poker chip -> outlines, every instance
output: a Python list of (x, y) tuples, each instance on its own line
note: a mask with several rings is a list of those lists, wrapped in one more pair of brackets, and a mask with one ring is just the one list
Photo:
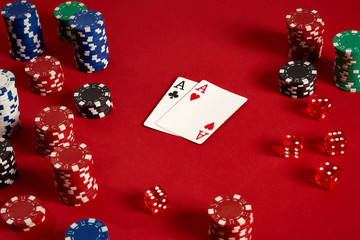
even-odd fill
[(92, 200), (97, 196), (98, 190), (98, 185), (94, 174), (93, 159), (90, 150), (85, 143), (68, 142), (60, 145), (54, 149), (49, 158), (53, 169), (53, 174), (56, 188), (58, 192), (59, 198), (64, 204), (75, 206), (79, 206)]
[(15, 154), (11, 145), (6, 139), (0, 138), (0, 189), (4, 188), (11, 185), (17, 179), (18, 173), (17, 166), (15, 158)]
[(79, 114), (81, 116), (88, 119), (96, 119), (105, 117), (106, 115), (110, 113), (113, 107), (113, 103), (110, 94), (110, 90), (104, 84), (98, 83), (90, 83), (82, 86), (75, 91), (74, 96), (75, 103)]
[(108, 66), (109, 60), (109, 54), (108, 41), (106, 33), (104, 19), (103, 15), (99, 12), (92, 10), (82, 10), (70, 16), (69, 20), (70, 27), (74, 48), (74, 56), (76, 65), (79, 70), (84, 72), (91, 73), (100, 71), (104, 69)]
[(324, 27), (324, 23), (319, 13), (315, 10), (307, 9), (303, 8), (299, 8), (286, 15), (286, 23), (288, 31), (288, 56), (293, 60), (314, 61), (320, 58), (322, 53), (323, 45), (324, 41), (323, 39)]
[(0, 125), (0, 136), (7, 139), (15, 135), (20, 128), (20, 120), (19, 101), (17, 91), (15, 84), (15, 77), (13, 73), (7, 70), (0, 69)]
[(72, 37), (69, 22), (69, 18), (74, 14), (80, 11), (85, 10), (87, 9), (85, 5), (83, 3), (75, 1), (67, 1), (57, 6), (54, 10), (54, 15), (57, 21), (57, 25), (58, 35), (61, 40), (67, 42), (72, 43)]
[(303, 61), (291, 61), (281, 66), (279, 73), (279, 88), (281, 93), (286, 96), (297, 99), (297, 98), (301, 98), (312, 95), (315, 91), (316, 83), (317, 71), (314, 65), (309, 62)]
[(335, 49), (335, 58), (333, 70), (334, 74), (334, 82), (336, 87), (344, 91), (351, 92), (360, 92), (360, 32), (353, 30), (337, 33), (333, 39), (333, 45)]
[(41, 26), (38, 14), (35, 6), (32, 2), (28, 1), (15, 1), (5, 5), (1, 11), (2, 16), (7, 29), (9, 43), (10, 45), (10, 56), (14, 59), (18, 61), (29, 61), (34, 58), (41, 55), (44, 51), (44, 43), (43, 39)]
[(61, 144), (74, 141), (73, 123), (74, 119), (74, 115), (70, 109), (64, 106), (51, 106), (43, 109), (36, 117), (34, 123), (34, 128), (36, 143), (36, 147), (39, 154), (44, 157), (48, 158), (54, 149)]
[(225, 240), (230, 240), (243, 239), (245, 240), (253, 238), (252, 237), (253, 213), (251, 205), (240, 195), (236, 194), (228, 194), (216, 197), (210, 205), (208, 209), (208, 214), (210, 218), (209, 233), (210, 239)]
[(32, 195), (18, 195), (20, 196), (15, 196), (10, 199), (4, 204), (0, 210), (0, 214), (1, 218), (12, 230), (19, 231), (29, 231), (37, 226), (43, 222), (44, 222), (46, 214), (46, 210), (39, 199)]
[(89, 219), (84, 219), (76, 222), (72, 224), (71, 225), (66, 232), (65, 236), (65, 240), (80, 240), (84, 239), (89, 240), (110, 240), (107, 226), (102, 222), (99, 220), (92, 218), (87, 218)]
[(27, 74), (28, 80), (29, 85), (32, 92), (39, 95), (44, 96), (50, 95), (61, 91), (64, 83), (64, 74), (60, 62), (57, 58), (50, 56), (41, 56), (33, 59), (26, 65), (25, 70)]

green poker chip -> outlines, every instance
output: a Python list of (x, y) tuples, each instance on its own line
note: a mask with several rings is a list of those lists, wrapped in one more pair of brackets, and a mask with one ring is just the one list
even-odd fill
[(87, 9), (85, 5), (83, 3), (75, 1), (69, 1), (61, 4), (54, 9), (54, 15), (57, 21), (57, 23), (58, 37), (63, 41), (67, 42), (72, 43), (72, 40), (70, 26), (68, 21), (70, 17), (71, 16), (76, 13), (80, 11), (85, 10)]
[(335, 51), (335, 59), (333, 71), (334, 75), (334, 82), (336, 87), (344, 91), (351, 92), (360, 92), (360, 32), (355, 30), (351, 30), (338, 33), (333, 39), (333, 44)]
[(54, 9), (54, 15), (56, 19), (64, 21), (68, 21), (70, 17), (71, 16), (77, 12), (84, 10), (87, 10), (86, 6), (83, 3), (75, 1), (69, 1), (61, 4)]

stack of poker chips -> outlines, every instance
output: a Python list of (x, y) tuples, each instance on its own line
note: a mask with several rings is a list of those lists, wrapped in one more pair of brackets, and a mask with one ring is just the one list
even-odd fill
[(210, 217), (209, 234), (211, 240), (235, 239), (239, 239), (250, 240), (252, 236), (253, 213), (251, 205), (241, 196), (237, 194), (228, 194), (216, 197), (210, 205), (208, 209), (208, 214)]
[(108, 41), (107, 39), (103, 15), (99, 12), (92, 10), (84, 10), (76, 13), (69, 18), (69, 23), (70, 25), (74, 48), (74, 54), (76, 65), (79, 70), (84, 72), (91, 73), (100, 71), (104, 69), (108, 66), (109, 60), (109, 56)]
[(32, 92), (39, 95), (44, 96), (50, 95), (61, 91), (64, 83), (64, 74), (60, 62), (57, 58), (50, 56), (41, 56), (31, 60), (25, 67), (25, 71), (27, 75), (30, 88)]
[(11, 185), (16, 179), (18, 175), (17, 166), (15, 158), (15, 154), (11, 145), (7, 140), (0, 138), (0, 189)]
[(5, 23), (7, 30), (8, 34), (8, 38), (10, 45), (10, 54), (13, 59), (20, 61), (28, 61), (42, 54), (44, 50), (44, 45), (41, 26), (38, 14), (35, 6), (32, 2), (26, 1), (15, 1), (7, 4), (2, 8), (1, 13)]
[(57, 25), (58, 35), (61, 40), (67, 42), (72, 43), (72, 37), (70, 28), (69, 21), (68, 22), (70, 16), (79, 11), (85, 10), (87, 9), (85, 5), (83, 3), (75, 1), (67, 1), (57, 6), (54, 10), (54, 15), (57, 21)]
[(5, 138), (9, 138), (15, 134), (20, 127), (20, 121), (19, 102), (17, 93), (17, 89), (15, 85), (15, 77), (13, 73), (7, 70), (0, 69), (0, 133), (1, 137)]
[(80, 220), (72, 224), (71, 225), (66, 232), (65, 236), (65, 240), (89, 239), (110, 240), (107, 226), (102, 222), (99, 220), (93, 218), (89, 218), (87, 219)]
[(67, 205), (80, 206), (85, 203), (88, 202), (96, 197), (98, 192), (98, 185), (94, 173), (93, 159), (90, 150), (86, 144), (71, 142), (59, 145), (50, 155), (50, 161), (53, 168), (53, 173), (56, 186), (60, 200)]
[(333, 45), (335, 49), (334, 74), (334, 80), (336, 87), (344, 91), (351, 92), (360, 92), (360, 32), (355, 30), (351, 30), (338, 33), (333, 39)]
[(44, 108), (36, 117), (34, 124), (34, 129), (36, 141), (36, 147), (39, 154), (44, 157), (48, 158), (53, 150), (59, 145), (65, 143), (74, 141), (74, 136), (73, 127), (74, 115), (70, 109), (64, 106), (52, 106)]
[(109, 114), (113, 107), (113, 102), (112, 102), (109, 89), (104, 84), (98, 83), (90, 83), (82, 86), (76, 90), (74, 94), (74, 98), (79, 115), (84, 118), (91, 119), (95, 119), (102, 118)]
[(3, 205), (0, 211), (0, 215), (2, 219), (12, 230), (19, 231), (29, 231), (31, 230), (40, 224), (45, 221), (46, 211), (42, 203), (39, 199), (32, 195), (21, 195), (17, 196), (14, 196)]
[(309, 62), (303, 61), (290, 61), (281, 67), (279, 74), (279, 82), (280, 92), (286, 96), (297, 99), (297, 98), (301, 98), (312, 95), (315, 91), (316, 83), (317, 71), (314, 65)]
[(293, 60), (314, 61), (321, 57), (322, 50), (324, 41), (323, 39), (324, 27), (324, 23), (322, 19), (317, 11), (303, 8), (299, 8), (289, 13), (286, 17), (286, 22), (288, 30), (288, 41), (289, 45), (288, 52), (288, 56)]

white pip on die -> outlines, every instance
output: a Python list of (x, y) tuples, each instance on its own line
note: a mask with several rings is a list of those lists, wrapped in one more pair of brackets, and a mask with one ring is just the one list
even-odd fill
[(168, 200), (168, 196), (160, 185), (155, 185), (155, 186), (149, 189), (144, 192), (144, 201), (145, 205), (150, 212), (154, 215), (160, 212), (164, 211), (169, 208)]

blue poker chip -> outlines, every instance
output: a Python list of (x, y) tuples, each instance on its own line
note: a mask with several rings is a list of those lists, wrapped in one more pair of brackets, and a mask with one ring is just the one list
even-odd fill
[(92, 10), (84, 10), (76, 13), (72, 15), (69, 19), (69, 23), (70, 27), (78, 31), (83, 32), (90, 32), (90, 31), (100, 27), (104, 26), (104, 18), (102, 14), (100, 12)]
[(17, 1), (6, 4), (3, 8), (2, 7), (1, 13), (4, 18), (12, 20), (25, 19), (31, 17), (32, 14), (35, 14), (35, 10), (36, 12), (35, 6), (32, 2), (28, 1)]
[(66, 232), (65, 236), (65, 240), (109, 240), (108, 228), (107, 227), (104, 223), (96, 219), (92, 218), (87, 218), (89, 219), (84, 219), (76, 222), (71, 225)]

